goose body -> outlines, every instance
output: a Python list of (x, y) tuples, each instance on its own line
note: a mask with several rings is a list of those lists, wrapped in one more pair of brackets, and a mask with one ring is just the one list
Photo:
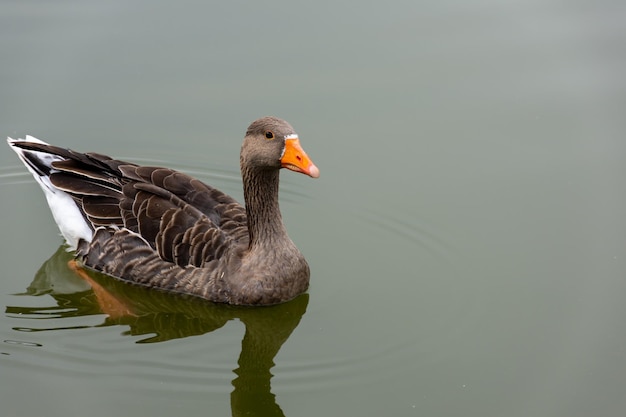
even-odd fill
[(247, 130), (241, 150), (240, 163), (244, 189), (245, 207), (226, 194), (187, 175), (168, 168), (141, 166), (94, 153), (81, 153), (51, 145), (30, 136), (16, 140), (9, 138), (8, 143), (33, 175), (43, 190), (55, 220), (68, 245), (75, 251), (80, 265), (135, 284), (199, 297), (215, 302), (242, 305), (268, 305), (288, 301), (308, 289), (310, 271), (306, 260), (289, 237), (283, 223), (278, 204), (279, 169), (285, 168), (317, 178), (320, 172), (301, 148), (297, 134), (286, 121), (273, 117), (265, 117), (252, 123)]

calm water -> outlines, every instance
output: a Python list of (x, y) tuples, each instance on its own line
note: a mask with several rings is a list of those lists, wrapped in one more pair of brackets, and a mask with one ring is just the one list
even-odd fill
[[(70, 1), (54, 2), (4, 2), (0, 19), (0, 135), (34, 135), (55, 144), (185, 170), (242, 200), (237, 154), (248, 123), (268, 113), (288, 119), (298, 131), (303, 145), (322, 172), (319, 181), (289, 172), (282, 174), (281, 207), (290, 234), (312, 265), (310, 294), (273, 308), (243, 309), (194, 302), (121, 285), (100, 276), (93, 288), (66, 269), (67, 255), (41, 192), (7, 146), (0, 147), (0, 198), (2, 238), (0, 300), (0, 416), (129, 415), (404, 416), (618, 416), (626, 410), (626, 188), (626, 3), (615, 1), (404, 1), (356, 3), (340, 1), (294, 2), (175, 3)], [(102, 307), (103, 287), (124, 302)]]

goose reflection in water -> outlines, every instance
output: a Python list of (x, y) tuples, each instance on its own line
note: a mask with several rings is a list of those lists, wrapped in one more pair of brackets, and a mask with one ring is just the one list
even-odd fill
[(232, 382), (234, 389), (231, 394), (232, 416), (245, 415), (284, 416), (271, 391), (270, 381), (272, 376), (270, 370), (274, 365), (274, 357), (299, 323), (308, 305), (308, 294), (303, 294), (290, 302), (268, 307), (240, 307), (209, 303), (203, 300), (178, 296), (127, 284), (96, 273), (91, 273), (84, 279), (78, 276), (68, 265), (74, 254), (67, 252), (65, 246), (61, 246), (40, 268), (24, 295), (38, 296), (46, 294), (54, 298), (57, 306), (41, 307), (6, 306), (6, 313), (16, 318), (65, 318), (106, 314), (106, 320), (99, 325), (51, 328), (30, 328), (15, 326), (16, 331), (34, 332), (75, 329), (118, 325), (130, 326), (125, 335), (151, 335), (136, 343), (152, 343), (208, 333), (222, 327), (230, 320), (239, 319), (245, 326), (245, 332), (238, 361), (238, 368), (233, 369), (237, 376)]

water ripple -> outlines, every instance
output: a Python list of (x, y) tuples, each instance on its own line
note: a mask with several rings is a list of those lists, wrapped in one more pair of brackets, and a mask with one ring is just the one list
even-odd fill
[(6, 185), (23, 184), (33, 182), (31, 175), (22, 165), (10, 165), (12, 166), (0, 167), (0, 185)]
[(361, 218), (362, 222), (373, 226), (378, 229), (419, 247), (438, 257), (451, 261), (455, 255), (453, 247), (446, 240), (439, 231), (434, 231), (423, 221), (413, 214), (405, 213), (392, 213), (388, 211), (384, 213), (371, 210), (365, 210), (361, 213), (357, 213), (357, 217)]
[(7, 339), (2, 342), (12, 345), (17, 345), (27, 347), (42, 347), (43, 345), (39, 343), (35, 342), (24, 341), (20, 340), (15, 340)]

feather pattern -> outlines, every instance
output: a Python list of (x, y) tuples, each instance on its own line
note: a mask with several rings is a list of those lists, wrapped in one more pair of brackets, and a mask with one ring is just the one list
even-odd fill
[[(210, 301), (246, 305), (273, 304), (291, 299), (308, 289), (309, 266), (286, 233), (278, 207), (278, 173), (281, 165), (286, 145), (285, 137), (292, 138), (295, 134), (292, 127), (281, 119), (267, 117), (253, 122), (245, 137), (240, 159), (244, 185), (245, 207), (221, 191), (183, 173), (168, 168), (141, 166), (96, 153), (81, 153), (51, 145), (32, 137), (8, 141), (42, 187), (61, 231), (83, 265), (122, 280), (154, 288), (201, 297)], [(297, 169), (316, 178), (319, 172), (311, 162)], [(284, 139), (270, 141), (267, 132)], [(64, 204), (51, 204), (54, 198), (62, 200)], [(70, 225), (65, 224), (69, 212), (72, 221)], [(302, 150), (300, 161), (308, 159)]]

